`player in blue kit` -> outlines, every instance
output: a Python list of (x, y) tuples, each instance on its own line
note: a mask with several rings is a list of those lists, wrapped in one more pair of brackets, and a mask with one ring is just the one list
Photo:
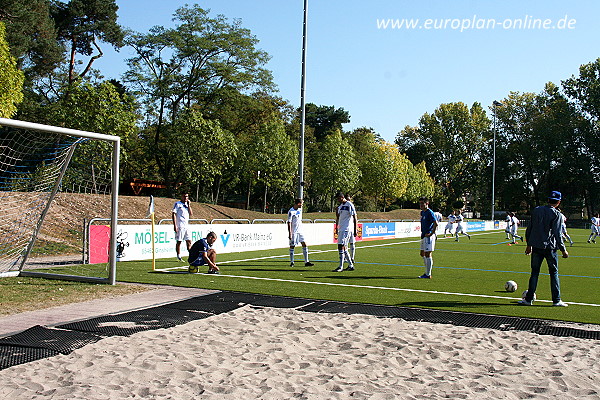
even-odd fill
[(438, 221), (433, 212), (429, 207), (429, 200), (425, 197), (421, 197), (419, 200), (419, 204), (421, 211), (421, 235), (420, 254), (424, 261), (425, 267), (425, 273), (418, 277), (422, 279), (431, 279), (431, 276), (433, 264), (432, 253), (435, 247), (436, 235), (435, 233), (438, 225)]
[(219, 274), (219, 268), (216, 264), (216, 252), (212, 247), (218, 236), (214, 232), (210, 232), (206, 237), (195, 242), (191, 247), (189, 253), (188, 261), (190, 265), (189, 270), (191, 272), (197, 272), (199, 266), (208, 265), (208, 274)]

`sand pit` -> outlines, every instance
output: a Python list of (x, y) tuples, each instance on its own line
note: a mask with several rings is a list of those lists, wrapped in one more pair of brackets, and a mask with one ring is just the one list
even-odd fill
[(143, 332), (127, 337), (110, 337), (70, 353), (1, 370), (0, 398), (23, 399), (289, 399), (415, 399), (419, 398), (562, 399), (600, 399), (600, 381), (595, 378), (600, 368), (600, 346), (593, 340), (547, 336), (518, 331), (503, 331), (345, 314), (318, 314), (285, 309), (244, 307), (237, 310), (172, 328)]

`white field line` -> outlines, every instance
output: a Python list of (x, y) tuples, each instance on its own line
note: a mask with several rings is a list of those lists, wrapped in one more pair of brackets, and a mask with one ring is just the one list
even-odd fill
[[(418, 289), (396, 288), (372, 286), (368, 285), (355, 285), (335, 283), (308, 281), (293, 280), (274, 278), (266, 278), (235, 275), (226, 275), (221, 274), (210, 276), (222, 278), (228, 277), (233, 278), (270, 281), (276, 282), (297, 283), (331, 286), (370, 289), (410, 292), (436, 294), (485, 298), (491, 298), (507, 300), (515, 300), (515, 297), (497, 296), (476, 294), (460, 293), (440, 291), (434, 291)], [(219, 264), (233, 263), (287, 257), (288, 255), (283, 255), (260, 257), (247, 259), (233, 260), (221, 262)], [(382, 244), (363, 246), (360, 248), (371, 247), (376, 247), (396, 245), (411, 243), (417, 243), (421, 240), (412, 240), (410, 241)], [(569, 304), (587, 306), (600, 307), (600, 304), (569, 302)], [(183, 266), (161, 269), (156, 270), (166, 272), (177, 269), (188, 268)], [(337, 252), (337, 248), (332, 250), (323, 250), (311, 251), (311, 254), (318, 253), (333, 252)], [(552, 300), (541, 300), (539, 298), (536, 302), (552, 303)], [(490, 234), (486, 232), (480, 234)]]
[[(267, 278), (233, 275), (224, 275), (221, 274), (217, 275), (211, 275), (211, 276), (223, 278), (227, 277), (230, 278), (234, 278), (269, 281), (291, 283), (299, 283), (319, 285), (355, 288), (385, 290), (424, 293), (471, 297), (500, 299), (507, 300), (515, 300), (514, 297), (497, 296), (476, 294), (460, 293), (440, 291), (436, 291), (416, 289), (398, 288), (382, 287), (366, 285), (356, 285), (335, 283), (323, 282), (307, 281), (293, 280), (274, 278)], [(587, 306), (600, 307), (600, 304), (579, 303), (575, 302), (569, 302), (569, 304)], [(553, 303), (551, 300), (542, 300), (539, 299), (535, 301), (537, 302)], [(210, 274), (202, 274), (206, 276)]]

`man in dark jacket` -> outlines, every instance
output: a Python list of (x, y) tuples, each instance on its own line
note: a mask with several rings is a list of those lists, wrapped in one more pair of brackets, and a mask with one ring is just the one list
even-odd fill
[(558, 261), (557, 250), (560, 250), (563, 258), (567, 258), (569, 255), (565, 247), (561, 233), (562, 217), (557, 208), (561, 201), (561, 193), (553, 190), (548, 198), (548, 204), (544, 206), (538, 206), (533, 210), (531, 220), (526, 230), (525, 236), (527, 244), (525, 255), (531, 255), (531, 274), (528, 289), (524, 299), (519, 301), (518, 304), (530, 306), (533, 302), (538, 280), (541, 265), (544, 259), (547, 263), (550, 277), (552, 300), (554, 306), (565, 307), (569, 305), (561, 300), (559, 276), (558, 275)]

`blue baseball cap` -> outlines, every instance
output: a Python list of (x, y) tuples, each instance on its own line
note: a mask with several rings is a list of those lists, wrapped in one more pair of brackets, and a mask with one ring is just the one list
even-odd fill
[(551, 195), (547, 198), (550, 200), (560, 201), (562, 196), (560, 191), (553, 191), (549, 194)]

